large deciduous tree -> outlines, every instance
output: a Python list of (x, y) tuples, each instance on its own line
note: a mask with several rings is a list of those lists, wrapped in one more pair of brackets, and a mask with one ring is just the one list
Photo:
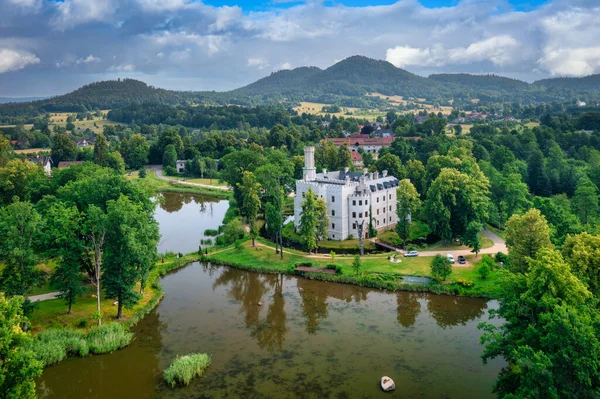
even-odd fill
[(383, 156), (379, 159), (375, 163), (377, 170), (382, 171), (386, 170), (389, 174), (399, 179), (403, 179), (406, 174), (406, 170), (405, 170), (399, 157), (395, 155), (388, 153)]
[(8, 204), (12, 201), (14, 196), (18, 197), (22, 200), (28, 200), (30, 196), (31, 187), (36, 179), (44, 178), (45, 176), (41, 167), (32, 162), (18, 160), (18, 159), (8, 161), (3, 167), (0, 167), (0, 203)]
[(588, 224), (598, 216), (599, 210), (599, 193), (598, 188), (588, 177), (584, 177), (579, 180), (573, 199), (573, 204), (582, 224)]
[(559, 253), (548, 248), (538, 250), (535, 259), (531, 261), (528, 275), (505, 271), (501, 280), (501, 300), (499, 309), (490, 311), (492, 315), (501, 317), (504, 321), (500, 327), (484, 322), (479, 326), (485, 331), (481, 340), (486, 346), (483, 357), (484, 362), (499, 356), (509, 363), (501, 372), (494, 386), (494, 391), (500, 398), (596, 398), (600, 392), (600, 321), (597, 310), (589, 304), (590, 293), (582, 282), (577, 279)]
[(96, 135), (96, 141), (94, 145), (94, 162), (99, 165), (106, 166), (107, 157), (109, 149), (109, 144), (107, 140), (105, 135), (101, 133)]
[(244, 171), (242, 178), (242, 182), (238, 184), (238, 188), (241, 194), (241, 201), (238, 205), (240, 209), (240, 214), (247, 219), (246, 220), (249, 227), (249, 231), (252, 242), (252, 246), (255, 246), (255, 240), (258, 234), (256, 222), (261, 203), (259, 194), (260, 194), (261, 187), (252, 172)]
[(477, 256), (481, 248), (481, 240), (479, 235), (483, 228), (483, 224), (478, 221), (471, 221), (468, 225), (464, 235), (461, 239), (463, 243), (472, 248), (472, 252), (474, 252)]
[(588, 286), (588, 288), (595, 296), (600, 297), (600, 236), (594, 236), (587, 233), (582, 233), (574, 236), (567, 236), (562, 248), (562, 252), (565, 258), (571, 266), (573, 273), (583, 282)]
[(0, 293), (0, 397), (4, 399), (31, 399), (36, 398), (35, 385), (35, 379), (41, 375), (43, 368), (43, 363), (36, 359), (36, 354), (25, 346), (32, 338), (20, 328), (26, 321), (22, 311), (23, 303), (23, 297), (17, 296), (8, 300)]
[(398, 219), (395, 230), (398, 235), (403, 242), (404, 249), (406, 249), (406, 242), (410, 235), (410, 228), (412, 216), (419, 210), (421, 203), (418, 192), (412, 183), (406, 179), (401, 180), (397, 189), (397, 213)]
[(310, 189), (305, 193), (305, 197), (301, 204), (302, 210), (299, 228), (299, 232), (304, 241), (307, 251), (310, 252), (318, 247), (318, 242), (327, 237), (328, 232), (329, 218), (327, 214), (327, 207), (323, 199), (318, 197), (316, 193)]
[(77, 146), (75, 142), (70, 139), (69, 135), (62, 133), (58, 133), (53, 138), (53, 144), (51, 150), (51, 157), (55, 165), (62, 161), (74, 161), (77, 157)]
[(550, 239), (549, 228), (545, 218), (541, 214), (538, 209), (531, 209), (523, 215), (514, 214), (506, 223), (506, 244), (508, 248), (513, 271), (520, 272), (526, 272), (528, 268), (528, 259), (535, 258), (538, 251), (543, 248), (548, 248), (552, 247)]
[(431, 265), (431, 274), (433, 278), (439, 281), (445, 281), (448, 276), (452, 273), (452, 266), (449, 260), (443, 255), (438, 254), (434, 256)]

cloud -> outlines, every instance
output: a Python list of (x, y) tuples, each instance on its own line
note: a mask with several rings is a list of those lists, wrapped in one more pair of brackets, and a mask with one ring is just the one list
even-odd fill
[(35, 54), (25, 51), (14, 50), (10, 49), (0, 49), (0, 73), (10, 72), (13, 71), (17, 71), (22, 69), (29, 65), (39, 64), (40, 60)]
[(39, 0), (9, 0), (9, 3), (26, 9), (37, 8), (41, 5), (41, 1)]
[(144, 10), (159, 13), (165, 11), (173, 11), (193, 7), (194, 3), (189, 0), (138, 0), (138, 2)]
[(447, 49), (440, 43), (436, 44), (430, 48), (415, 48), (408, 46), (397, 46), (386, 51), (386, 60), (394, 65), (398, 67), (415, 66), (434, 66), (438, 67), (447, 65), (458, 64), (464, 64), (488, 61), (498, 66), (502, 66), (516, 62), (518, 58), (518, 49), (520, 44), (513, 38), (507, 35), (502, 35), (489, 38), (472, 43), (465, 47), (459, 47)]
[(110, 66), (107, 70), (109, 72), (132, 72), (136, 70), (135, 65), (131, 64), (121, 64), (119, 65), (114, 65)]
[(250, 67), (255, 67), (261, 70), (265, 68), (269, 65), (268, 61), (264, 58), (252, 57), (247, 59), (247, 65)]
[(62, 2), (57, 2), (53, 3), (56, 9), (56, 14), (51, 18), (50, 23), (53, 27), (59, 30), (63, 30), (87, 23), (101, 21), (109, 21), (116, 9), (116, 5), (110, 0), (65, 0)]
[(75, 62), (77, 64), (85, 64), (96, 63), (101, 62), (101, 59), (98, 57), (94, 57), (94, 56), (90, 54), (90, 55), (84, 58), (77, 59)]

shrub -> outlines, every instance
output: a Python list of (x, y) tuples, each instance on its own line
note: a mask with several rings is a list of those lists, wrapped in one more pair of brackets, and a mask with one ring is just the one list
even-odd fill
[(207, 236), (217, 236), (219, 234), (219, 230), (215, 229), (207, 229), (204, 231), (204, 235)]
[(494, 258), (494, 260), (498, 263), (502, 263), (504, 267), (506, 267), (510, 266), (510, 259), (508, 255), (501, 252), (497, 252)]
[(444, 281), (451, 274), (452, 270), (452, 266), (449, 260), (445, 256), (438, 254), (433, 259), (431, 266), (431, 274), (436, 280), (440, 281)]
[(211, 356), (207, 354), (191, 354), (186, 356), (180, 357), (178, 356), (164, 372), (163, 376), (166, 383), (172, 387), (178, 384), (184, 385), (188, 385), (194, 377), (202, 375), (211, 362)]
[(84, 318), (81, 318), (77, 323), (77, 327), (80, 328), (86, 328), (88, 324), (88, 320)]
[(165, 175), (169, 176), (173, 176), (177, 175), (177, 171), (174, 166), (169, 165), (165, 167), (164, 168)]
[(468, 288), (472, 287), (473, 286), (473, 282), (469, 280), (467, 280), (463, 278), (458, 278), (456, 283), (463, 287)]
[(145, 167), (141, 167), (138, 174), (139, 178), (146, 178), (147, 174)]
[(213, 240), (209, 238), (207, 239), (201, 239), (200, 242), (201, 245), (207, 245), (209, 246), (213, 244)]
[(50, 329), (40, 333), (34, 341), (30, 344), (32, 349), (36, 354), (39, 360), (43, 362), (45, 366), (50, 366), (63, 360), (67, 355), (86, 356), (89, 352), (89, 348), (83, 332), (75, 330), (65, 329)]
[(123, 325), (115, 323), (111, 323), (100, 327), (96, 327), (90, 330), (86, 338), (91, 353), (98, 354), (112, 352), (118, 349), (120, 349), (128, 345), (131, 341), (133, 337), (133, 333), (128, 332), (126, 328)]
[(477, 270), (477, 272), (479, 275), (481, 279), (486, 279), (495, 266), (494, 260), (488, 255), (484, 255)]

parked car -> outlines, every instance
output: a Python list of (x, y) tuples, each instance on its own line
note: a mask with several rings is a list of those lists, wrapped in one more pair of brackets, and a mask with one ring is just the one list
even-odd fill
[(457, 259), (459, 264), (466, 264), (466, 260), (464, 256), (460, 255)]
[(447, 254), (446, 256), (449, 262), (453, 264), (455, 263), (455, 259), (453, 255), (451, 254)]
[(415, 257), (419, 256), (419, 253), (416, 251), (408, 251), (410, 252), (405, 252), (403, 256), (406, 257)]

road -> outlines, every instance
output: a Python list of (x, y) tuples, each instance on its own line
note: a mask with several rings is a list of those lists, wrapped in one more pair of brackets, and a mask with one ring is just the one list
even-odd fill
[(186, 181), (168, 177), (163, 175), (162, 170), (162, 165), (151, 165), (147, 169), (154, 171), (156, 177), (162, 180), (174, 182), (181, 184), (184, 184), (192, 186), (214, 189), (228, 191), (232, 189), (227, 186), (219, 186), (188, 182)]
[(50, 292), (52, 293), (40, 294), (42, 295), (29, 296), (28, 299), (32, 302), (36, 302), (49, 300), (56, 299), (60, 293), (58, 292)]
[[(482, 231), (484, 235), (492, 240), (493, 244), (491, 247), (483, 249), (478, 254), (495, 254), (499, 252), (508, 253), (507, 248), (505, 243), (503, 239), (494, 233), (486, 229)], [(447, 249), (445, 250), (431, 250), (419, 251), (419, 256), (432, 257), (439, 254), (442, 255), (451, 254), (456, 257), (460, 255), (466, 256), (467, 255), (471, 255), (474, 253), (469, 249), (465, 249), (455, 250)], [(400, 250), (396, 250), (399, 252), (404, 252)]]

